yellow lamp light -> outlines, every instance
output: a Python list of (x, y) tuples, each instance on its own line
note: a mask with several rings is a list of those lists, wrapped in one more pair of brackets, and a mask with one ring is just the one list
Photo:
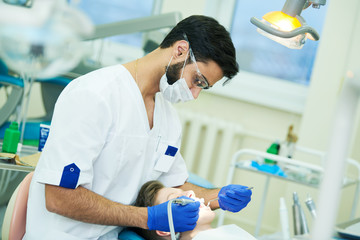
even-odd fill
[(257, 31), (263, 35), (289, 48), (296, 49), (301, 49), (305, 43), (307, 38), (316, 41), (320, 38), (318, 34), (315, 29), (306, 24), (305, 20), (300, 16), (302, 10), (313, 4), (313, 7), (317, 8), (321, 5), (325, 5), (326, 0), (286, 0), (282, 11), (276, 11), (265, 14), (261, 20), (254, 17), (251, 18), (251, 23), (258, 27)]
[(290, 16), (280, 11), (273, 11), (275, 12), (270, 12), (264, 15), (263, 18), (265, 20), (280, 30), (288, 32), (300, 27), (301, 27), (301, 23), (300, 22), (297, 18), (293, 17)]

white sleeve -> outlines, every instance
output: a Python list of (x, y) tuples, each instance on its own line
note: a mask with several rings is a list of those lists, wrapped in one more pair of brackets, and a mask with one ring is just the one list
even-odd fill
[(42, 153), (39, 163), (36, 168), (39, 173), (36, 180), (41, 183), (56, 185), (68, 188), (75, 188), (80, 185), (90, 189), (92, 185), (93, 171), (93, 162), (96, 160), (104, 145), (112, 122), (111, 110), (109, 106), (98, 93), (86, 91), (81, 88), (67, 90), (66, 88), (60, 96), (56, 104), (48, 138)]

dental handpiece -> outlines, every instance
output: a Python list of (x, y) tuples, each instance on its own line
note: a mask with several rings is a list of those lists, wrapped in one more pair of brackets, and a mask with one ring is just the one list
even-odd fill
[(172, 203), (174, 203), (182, 205), (186, 205), (190, 203), (194, 202), (194, 200), (187, 199), (177, 198), (178, 199), (174, 199), (173, 198)]
[(172, 240), (176, 240), (179, 239), (179, 233), (177, 234), (175, 234), (175, 232), (173, 220), (171, 206), (172, 203), (178, 204), (183, 206), (193, 202), (195, 201), (191, 199), (177, 198), (178, 199), (173, 199), (169, 200), (167, 207), (168, 219), (170, 231), (171, 237)]
[(295, 235), (299, 235), (308, 234), (309, 232), (309, 231), (305, 215), (303, 210), (299, 202), (298, 194), (295, 192), (293, 194), (293, 200), (294, 202), (292, 208), (293, 206), (294, 233)]

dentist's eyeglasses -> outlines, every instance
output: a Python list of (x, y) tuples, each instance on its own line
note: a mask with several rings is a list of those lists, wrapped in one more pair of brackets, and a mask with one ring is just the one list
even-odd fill
[(189, 44), (189, 49), (190, 61), (195, 64), (196, 68), (196, 75), (193, 81), (193, 84), (198, 87), (204, 89), (208, 89), (212, 87), (213, 86), (210, 86), (207, 80), (201, 73), (199, 69), (194, 55), (192, 50), (190, 46), (190, 43), (188, 39), (186, 34), (184, 33), (183, 35), (185, 39)]

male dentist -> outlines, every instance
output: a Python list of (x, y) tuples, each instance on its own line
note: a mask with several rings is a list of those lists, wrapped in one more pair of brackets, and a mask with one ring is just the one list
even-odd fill
[[(225, 76), (229, 81), (238, 71), (234, 47), (229, 34), (224, 27), (212, 18), (204, 16), (190, 16), (177, 24), (165, 38), (158, 48), (145, 56), (125, 64), (106, 67), (89, 73), (74, 80), (63, 90), (56, 103), (49, 136), (34, 174), (30, 188), (25, 239), (43, 240), (117, 239), (122, 227), (133, 226), (152, 230), (169, 231), (166, 203), (146, 208), (131, 206), (134, 201), (141, 186), (149, 180), (159, 180), (166, 186), (192, 190), (206, 201), (219, 197), (219, 201), (211, 202), (211, 207), (236, 212), (244, 208), (250, 201), (251, 191), (240, 185), (231, 185), (218, 189), (204, 189), (187, 182), (188, 175), (185, 163), (179, 151), (181, 142), (181, 125), (175, 110), (171, 104), (196, 99), (201, 91), (209, 88)], [(174, 203), (172, 207), (175, 231), (180, 232), (192, 230), (196, 225), (199, 209), (199, 201), (183, 206)]]

